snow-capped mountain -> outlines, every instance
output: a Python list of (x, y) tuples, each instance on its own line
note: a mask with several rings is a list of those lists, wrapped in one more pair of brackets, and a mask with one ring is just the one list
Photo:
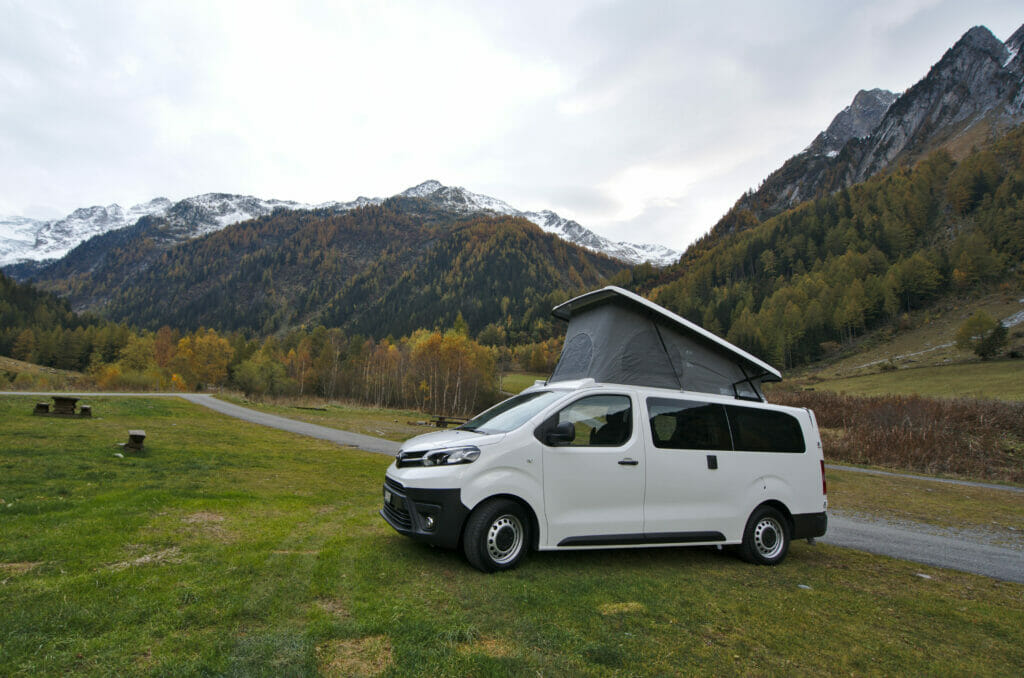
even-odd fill
[(177, 240), (186, 240), (214, 232), (232, 224), (268, 214), (277, 209), (313, 209), (322, 208), (343, 210), (379, 202), (361, 197), (349, 203), (329, 203), (317, 205), (220, 193), (209, 193), (184, 199), (174, 203), (163, 196), (125, 210), (117, 204), (80, 208), (60, 220), (39, 220), (22, 217), (0, 217), (0, 266), (26, 261), (40, 261), (61, 258), (77, 246), (95, 236), (134, 225), (143, 217), (159, 217), (168, 221)]
[(463, 214), (487, 212), (525, 218), (545, 231), (556, 235), (564, 240), (629, 263), (636, 264), (648, 262), (658, 266), (664, 266), (673, 263), (679, 259), (681, 253), (661, 245), (615, 242), (597, 234), (574, 221), (566, 219), (549, 210), (538, 211), (525, 211), (519, 210), (498, 199), (472, 192), (460, 187), (448, 187), (435, 180), (429, 180), (407, 190), (398, 195), (428, 200), (436, 206)]
[[(95, 236), (133, 225), (142, 217), (160, 217), (170, 224), (168, 231), (178, 242), (199, 237), (236, 223), (266, 215), (277, 209), (297, 210), (320, 209), (342, 211), (383, 203), (385, 199), (360, 197), (348, 202), (329, 202), (316, 205), (282, 200), (267, 200), (249, 196), (218, 193), (208, 193), (173, 202), (163, 197), (125, 209), (116, 204), (81, 208), (58, 220), (39, 220), (22, 217), (0, 217), (0, 267), (20, 262), (59, 259), (83, 242)], [(678, 259), (680, 253), (662, 246), (614, 242), (550, 211), (528, 212), (517, 210), (501, 200), (473, 193), (460, 187), (447, 187), (432, 179), (395, 196), (424, 199), (436, 206), (459, 214), (490, 213), (521, 216), (568, 241), (630, 263), (649, 261), (656, 265), (665, 265)]]

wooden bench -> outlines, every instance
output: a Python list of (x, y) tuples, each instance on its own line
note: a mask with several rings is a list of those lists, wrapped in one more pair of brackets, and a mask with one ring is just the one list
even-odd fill
[(92, 418), (92, 413), (91, 406), (87, 405), (83, 405), (76, 412), (76, 404), (80, 399), (76, 397), (66, 396), (51, 396), (53, 402), (52, 409), (48, 403), (42, 402), (37, 402), (33, 411), (33, 415), (42, 416), (68, 418)]

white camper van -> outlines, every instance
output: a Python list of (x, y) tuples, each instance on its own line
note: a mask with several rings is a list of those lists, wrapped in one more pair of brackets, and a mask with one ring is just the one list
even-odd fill
[(812, 411), (767, 404), (759, 384), (782, 378), (776, 369), (686, 320), (628, 291), (608, 286), (555, 307), (554, 315), (569, 322), (564, 350), (552, 377), (489, 409), (457, 429), (418, 436), (404, 443), (384, 479), (382, 516), (397, 532), (446, 548), (462, 548), (470, 564), (485, 572), (514, 568), (530, 549), (547, 550), (696, 545), (736, 546), (741, 556), (756, 564), (774, 565), (785, 559), (791, 540), (823, 536), (827, 526), (827, 500), (820, 434)]

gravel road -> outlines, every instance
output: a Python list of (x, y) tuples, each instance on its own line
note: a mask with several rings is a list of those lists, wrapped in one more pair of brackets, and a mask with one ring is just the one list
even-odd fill
[(184, 394), (181, 397), (191, 402), (202, 405), (223, 414), (261, 425), (315, 438), (355, 447), (368, 451), (394, 456), (398, 451), (401, 444), (384, 439), (303, 422), (254, 410), (229, 403), (208, 395)]
[(871, 516), (851, 515), (829, 511), (828, 532), (819, 542), (851, 548), (939, 567), (974, 573), (1009, 581), (1024, 583), (1024, 540), (1018, 539), (1011, 545), (993, 543), (993, 539), (983, 534), (909, 522), (895, 523)]

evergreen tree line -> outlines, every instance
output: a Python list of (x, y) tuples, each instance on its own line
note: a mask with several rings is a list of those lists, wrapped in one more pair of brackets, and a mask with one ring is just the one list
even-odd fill
[(677, 265), (660, 272), (640, 268), (613, 277), (612, 282), (643, 290), (659, 303), (768, 361), (787, 366), (811, 361), (850, 342), (865, 331), (897, 320), (906, 312), (924, 307), (945, 296), (971, 293), (1020, 278), (1024, 256), (1024, 131), (1022, 127), (987, 149), (975, 152), (957, 163), (944, 151), (935, 152), (913, 168), (902, 168), (760, 222), (748, 211), (733, 215), (730, 221), (743, 226), (733, 233), (709, 235), (689, 249)]

